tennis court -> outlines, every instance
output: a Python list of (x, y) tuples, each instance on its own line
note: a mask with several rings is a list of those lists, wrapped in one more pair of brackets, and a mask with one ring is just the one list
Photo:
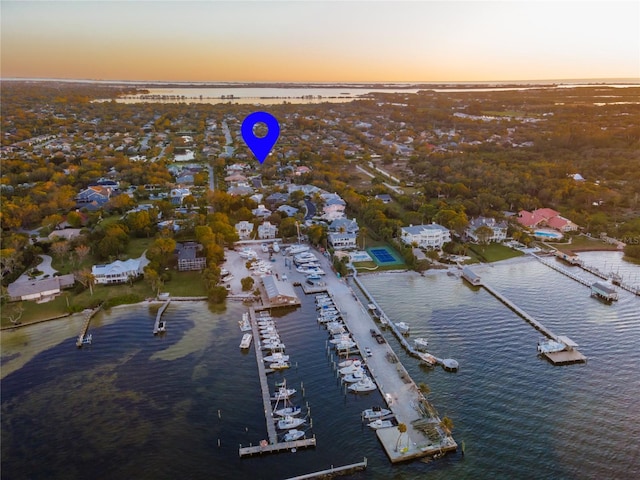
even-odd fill
[(404, 263), (397, 258), (391, 250), (385, 247), (377, 247), (375, 248), (371, 248), (367, 250), (369, 254), (373, 257), (376, 263), (380, 265), (397, 264)]

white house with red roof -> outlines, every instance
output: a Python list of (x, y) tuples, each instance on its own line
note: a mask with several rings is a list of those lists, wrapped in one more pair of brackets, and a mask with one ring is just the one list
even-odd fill
[(523, 210), (519, 212), (517, 221), (523, 226), (530, 228), (548, 227), (561, 232), (575, 231), (579, 226), (562, 216), (556, 211), (550, 208), (541, 208), (530, 212)]

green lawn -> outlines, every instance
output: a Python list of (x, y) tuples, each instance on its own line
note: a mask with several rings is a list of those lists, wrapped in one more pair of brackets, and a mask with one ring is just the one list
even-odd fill
[(172, 274), (172, 279), (162, 287), (162, 292), (168, 292), (173, 296), (183, 297), (192, 296), (207, 296), (206, 289), (201, 277), (201, 273), (197, 271), (181, 272), (174, 272)]
[(482, 262), (495, 262), (515, 257), (522, 256), (522, 252), (512, 249), (501, 244), (493, 243), (485, 246), (473, 245), (469, 247), (468, 255)]
[(17, 302), (3, 305), (2, 309), (3, 311), (0, 326), (3, 327), (11, 326), (8, 316), (12, 315), (19, 308), (23, 308), (23, 313), (19, 320), (23, 324), (56, 317), (67, 314), (68, 313), (65, 293), (52, 301), (39, 304), (31, 301)]
[(584, 236), (582, 235), (569, 237), (570, 242), (555, 243), (549, 242), (545, 242), (545, 243), (562, 251), (608, 250), (617, 250), (617, 246), (603, 242), (602, 240)]
[(125, 255), (129, 258), (139, 258), (145, 250), (147, 250), (149, 246), (154, 240), (154, 238), (132, 238), (129, 242)]

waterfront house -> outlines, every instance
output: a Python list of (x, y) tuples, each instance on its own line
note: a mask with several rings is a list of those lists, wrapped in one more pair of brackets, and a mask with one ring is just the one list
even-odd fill
[(8, 285), (7, 291), (10, 301), (26, 301), (31, 300), (42, 303), (52, 300), (56, 296), (61, 293), (61, 290), (72, 287), (76, 281), (72, 273), (38, 280), (15, 282)]
[(178, 259), (178, 271), (200, 271), (206, 268), (206, 258), (202, 256), (198, 256), (198, 253), (202, 251), (202, 245), (192, 242), (187, 242), (183, 243), (177, 243), (176, 248)]
[(245, 240), (250, 239), (253, 231), (254, 227), (253, 223), (245, 220), (238, 222), (235, 226), (238, 236), (240, 240)]
[(355, 219), (342, 218), (338, 218), (331, 222), (328, 228), (328, 232), (352, 233), (356, 234), (359, 230), (359, 227)]
[(411, 226), (401, 228), (400, 240), (407, 245), (415, 245), (424, 249), (441, 249), (444, 244), (451, 241), (450, 231), (444, 227), (438, 224), (433, 223), (426, 225), (409, 225)]
[(275, 239), (277, 232), (277, 226), (272, 224), (268, 221), (264, 221), (261, 225), (258, 226), (258, 239)]
[(523, 210), (519, 212), (517, 220), (522, 226), (533, 229), (533, 228), (548, 227), (561, 232), (574, 231), (578, 229), (578, 225), (560, 215), (559, 212), (549, 208), (541, 208), (530, 212)]
[(346, 250), (355, 249), (357, 245), (357, 233), (341, 232), (329, 232), (327, 235), (327, 239), (330, 246), (336, 250)]
[(478, 217), (471, 220), (465, 231), (466, 236), (474, 242), (478, 242), (481, 240), (477, 234), (477, 230), (481, 227), (486, 227), (490, 229), (492, 233), (483, 240), (489, 242), (501, 242), (505, 240), (507, 235), (507, 223), (503, 221), (499, 222), (492, 218), (482, 217)]
[(131, 259), (124, 261), (118, 260), (109, 264), (99, 265), (92, 266), (92, 273), (96, 284), (111, 284), (124, 283), (132, 279), (139, 278), (144, 272), (144, 267), (150, 262), (144, 255), (136, 259)]

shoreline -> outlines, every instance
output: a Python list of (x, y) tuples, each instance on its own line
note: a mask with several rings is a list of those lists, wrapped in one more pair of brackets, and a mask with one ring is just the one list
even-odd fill
[[(445, 268), (431, 268), (421, 272), (408, 269), (388, 270), (364, 272), (358, 271), (358, 275), (363, 277), (370, 276), (386, 275), (411, 274), (424, 277), (445, 274), (452, 268), (456, 268), (456, 265), (450, 265)], [(69, 317), (82, 312), (74, 312), (48, 318), (40, 319), (15, 325), (9, 325), (0, 327), (0, 332), (9, 331), (25, 327)], [(575, 253), (592, 252), (617, 252), (624, 253), (616, 248), (588, 247), (586, 246), (573, 249), (568, 249)], [(470, 267), (501, 264), (507, 262), (526, 259), (527, 255), (491, 262), (482, 262), (466, 265)], [(109, 310), (116, 308), (148, 304), (163, 303), (163, 300), (155, 299), (146, 299), (142, 301), (133, 303), (116, 305), (110, 308)], [(171, 297), (175, 301), (207, 301), (204, 297), (197, 296), (195, 297)], [(636, 261), (631, 260), (623, 254), (622, 261), (634, 265), (640, 265), (640, 260)], [(238, 268), (238, 266), (229, 265), (229, 258), (223, 264), (225, 267)], [(239, 280), (240, 272), (233, 272), (238, 274), (234, 280), (239, 284)], [(229, 296), (238, 294), (230, 289)], [(251, 274), (248, 270), (245, 276)], [(554, 246), (551, 243), (546, 245)]]

